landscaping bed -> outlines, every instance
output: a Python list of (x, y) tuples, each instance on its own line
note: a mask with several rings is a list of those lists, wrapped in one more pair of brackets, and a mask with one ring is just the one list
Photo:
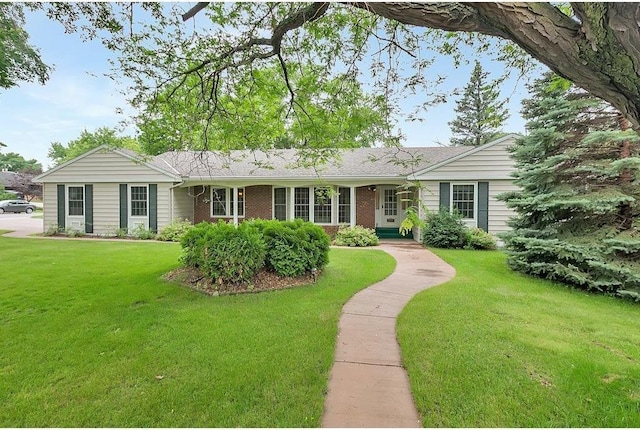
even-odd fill
[(307, 273), (296, 277), (281, 277), (271, 271), (265, 270), (258, 272), (250, 282), (226, 283), (219, 284), (203, 275), (201, 271), (196, 268), (190, 267), (180, 267), (168, 273), (164, 276), (165, 280), (178, 283), (180, 285), (212, 296), (253, 293), (278, 290), (290, 288), (298, 286), (312, 284), (317, 280), (318, 274)]

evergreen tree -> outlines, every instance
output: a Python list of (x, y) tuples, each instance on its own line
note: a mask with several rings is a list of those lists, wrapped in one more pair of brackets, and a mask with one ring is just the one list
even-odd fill
[(498, 81), (487, 81), (488, 72), (484, 71), (477, 59), (469, 82), (465, 88), (462, 98), (456, 102), (455, 110), (457, 117), (449, 123), (453, 136), (451, 140), (452, 145), (471, 145), (478, 146), (486, 143), (498, 137), (501, 131), (501, 127), (509, 116), (504, 101), (499, 101)]
[(640, 137), (621, 120), (621, 115), (605, 103), (571, 87), (567, 81), (549, 74), (534, 83), (530, 89), (534, 97), (523, 102), (522, 116), (527, 120), (528, 135), (518, 140), (512, 148), (517, 170), (514, 175), (520, 191), (499, 196), (518, 214), (511, 222), (512, 231), (503, 236), (509, 256), (508, 263), (511, 268), (525, 273), (572, 284), (586, 289), (640, 298)]

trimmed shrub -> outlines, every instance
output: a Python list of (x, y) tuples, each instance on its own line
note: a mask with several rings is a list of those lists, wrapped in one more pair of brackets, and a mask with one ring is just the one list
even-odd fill
[(328, 256), (330, 244), (330, 238), (321, 227), (301, 220), (290, 221), (264, 220), (258, 219), (243, 223), (262, 231), (267, 248), (266, 267), (281, 276), (288, 277), (298, 276), (316, 269), (320, 270), (324, 268), (328, 262)]
[(424, 245), (439, 248), (463, 248), (467, 242), (467, 232), (468, 228), (462, 220), (461, 215), (456, 212), (452, 213), (445, 209), (441, 209), (438, 213), (428, 213), (425, 220), (426, 225), (423, 232), (422, 241)]
[(497, 249), (497, 245), (496, 240), (492, 235), (486, 232), (480, 228), (472, 228), (467, 231), (467, 241), (466, 248), (480, 250), (493, 250)]
[(198, 268), (202, 265), (203, 259), (203, 251), (204, 245), (210, 232), (215, 228), (216, 224), (201, 222), (185, 233), (180, 241), (182, 252), (180, 256), (180, 260), (185, 266)]
[(229, 284), (250, 281), (264, 265), (266, 253), (265, 243), (260, 232), (256, 228), (246, 224), (241, 225), (237, 228), (221, 220), (216, 224), (200, 223), (184, 235), (181, 241), (183, 247), (182, 262), (188, 266), (199, 267), (203, 274), (219, 284)]
[(183, 236), (194, 227), (189, 220), (176, 219), (172, 223), (165, 226), (160, 232), (157, 237), (157, 240), (164, 241), (180, 242)]
[(352, 227), (346, 226), (342, 226), (337, 232), (334, 239), (334, 245), (341, 246), (364, 247), (378, 245), (379, 241), (374, 229), (357, 226)]

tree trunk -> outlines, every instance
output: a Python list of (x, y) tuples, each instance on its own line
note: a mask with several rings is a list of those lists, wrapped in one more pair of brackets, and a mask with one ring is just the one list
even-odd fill
[(609, 102), (625, 115), (636, 131), (640, 131), (640, 25), (640, 3), (573, 3), (572, 7), (580, 22), (569, 17), (548, 3), (406, 3), (384, 2), (380, 3), (350, 3), (356, 7), (365, 9), (375, 14), (410, 25), (454, 31), (476, 32), (496, 36), (513, 41), (556, 73), (570, 80), (592, 94)]

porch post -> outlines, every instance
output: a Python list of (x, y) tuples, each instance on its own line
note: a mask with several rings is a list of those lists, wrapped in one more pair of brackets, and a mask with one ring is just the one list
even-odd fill
[(289, 204), (289, 211), (287, 219), (291, 221), (294, 220), (294, 207), (295, 189), (296, 188), (292, 187), (287, 188), (287, 189), (289, 193), (289, 200), (288, 198)]
[(233, 200), (232, 198), (233, 204), (233, 223), (235, 227), (238, 227), (238, 187), (233, 187)]
[(353, 227), (356, 225), (356, 189), (353, 185), (350, 188), (350, 226)]

